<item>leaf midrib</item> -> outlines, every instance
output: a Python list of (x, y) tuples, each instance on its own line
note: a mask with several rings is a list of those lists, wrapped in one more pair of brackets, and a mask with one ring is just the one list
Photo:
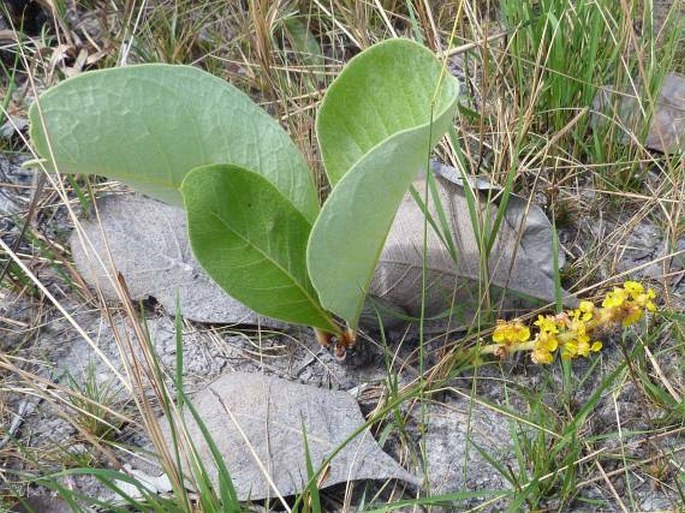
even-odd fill
[(316, 310), (332, 327), (336, 325), (329, 318), (328, 312), (319, 306), (319, 302), (313, 300), (312, 296), (306, 288), (304, 288), (294, 276), (276, 260), (275, 260), (258, 246), (233, 228), (216, 212), (211, 212), (211, 215), (217, 219), (228, 231), (236, 235), (241, 240), (254, 249), (259, 254), (274, 265), (278, 269), (289, 278), (290, 278), (295, 287), (301, 291), (303, 296), (309, 300), (310, 304), (314, 306)]

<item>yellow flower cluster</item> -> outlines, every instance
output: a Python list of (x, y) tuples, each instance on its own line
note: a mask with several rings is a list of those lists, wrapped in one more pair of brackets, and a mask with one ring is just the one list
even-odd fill
[(621, 322), (624, 327), (626, 327), (637, 322), (642, 318), (644, 311), (655, 312), (656, 308), (652, 300), (656, 297), (652, 289), (645, 290), (640, 283), (632, 281), (627, 281), (622, 288), (616, 287), (610, 292), (606, 296), (602, 304), (603, 310), (603, 314), (608, 317), (607, 321)]
[(619, 323), (624, 327), (634, 324), (641, 319), (645, 311), (654, 312), (656, 308), (653, 302), (656, 293), (650, 289), (646, 290), (639, 282), (627, 281), (620, 287), (616, 287), (606, 295), (599, 309), (591, 301), (581, 301), (578, 308), (555, 315), (539, 316), (533, 324), (539, 329), (532, 340), (530, 329), (517, 319), (510, 321), (498, 321), (492, 336), (494, 344), (481, 348), (481, 353), (485, 354), (490, 353), (502, 357), (517, 351), (530, 351), (532, 360), (539, 364), (548, 364), (553, 361), (555, 352), (559, 349), (562, 359), (572, 359), (581, 356), (586, 357), (602, 348), (602, 342), (593, 339), (593, 334), (610, 328)]

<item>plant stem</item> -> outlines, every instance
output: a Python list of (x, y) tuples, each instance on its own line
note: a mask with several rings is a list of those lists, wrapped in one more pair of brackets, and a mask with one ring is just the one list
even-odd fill
[(334, 335), (329, 332), (324, 331), (318, 328), (314, 328), (314, 331), (317, 342), (323, 347), (327, 348), (330, 347), (331, 342)]

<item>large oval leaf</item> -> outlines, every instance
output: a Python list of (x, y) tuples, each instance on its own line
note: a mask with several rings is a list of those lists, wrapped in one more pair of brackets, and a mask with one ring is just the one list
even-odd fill
[(269, 182), (254, 172), (232, 165), (210, 165), (190, 170), (181, 186), (188, 217), (188, 229), (192, 250), (202, 267), (229, 294), (259, 313), (289, 322), (317, 327), (332, 332), (339, 331), (328, 313), (323, 310), (308, 277), (305, 262), (306, 245), (311, 226), (302, 214)]
[(329, 179), (336, 184), (312, 230), (307, 251), (307, 262), (311, 278), (324, 307), (345, 319), (355, 329), (365, 297), (382, 248), (396, 211), (409, 186), (421, 167), (427, 165), (430, 151), (452, 122), (458, 94), (458, 83), (452, 76), (441, 74), (441, 66), (431, 52), (417, 44), (406, 40), (391, 40), (375, 46), (353, 59), (330, 88), (322, 105), (317, 131)]
[(312, 223), (318, 211), (317, 198), (311, 173), (287, 133), (246, 95), (223, 80), (194, 67), (159, 64), (146, 64), (91, 72), (66, 80), (43, 94), (30, 110), (31, 137), (38, 154), (47, 160), (48, 168), (62, 172), (98, 174), (121, 180), (139, 191), (171, 204), (183, 205), (178, 189), (186, 173), (197, 166), (227, 162), (256, 171), (273, 184)]
[[(400, 132), (420, 127), (427, 128), (432, 118), (436, 123), (446, 109), (453, 108), (458, 90), (458, 83), (451, 75), (444, 76), (440, 94), (436, 94), (442, 71), (441, 65), (428, 49), (410, 40), (394, 39), (375, 45), (352, 59), (342, 73), (330, 86), (325, 96), (317, 118), (316, 129), (325, 169), (331, 185), (335, 186), (339, 180), (375, 146)], [(435, 98), (436, 102), (434, 112), (430, 106)], [(441, 132), (433, 134), (435, 139), (441, 136)]]

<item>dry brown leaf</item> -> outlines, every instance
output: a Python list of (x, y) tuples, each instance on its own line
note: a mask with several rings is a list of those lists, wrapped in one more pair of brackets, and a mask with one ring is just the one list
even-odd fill
[[(310, 457), (315, 470), (366, 422), (354, 398), (346, 392), (326, 390), (259, 374), (233, 373), (220, 377), (191, 400), (216, 445), (229, 472), (239, 500), (257, 500), (268, 497), (287, 496), (302, 492), (308, 481), (303, 429), (306, 434)], [(368, 479), (384, 480), (394, 478), (419, 485), (419, 479), (405, 470), (383, 451), (367, 429), (356, 436), (333, 457), (320, 486), (325, 487), (348, 481)], [(209, 447), (192, 415), (187, 412), (184, 416), (191, 438), (196, 445), (199, 458), (208, 468), (208, 474), (216, 485), (218, 476)], [(162, 431), (171, 451), (173, 448), (168, 421), (162, 418)]]
[[(664, 77), (644, 145), (650, 149), (666, 153), (679, 152), (685, 151), (685, 76), (674, 73), (668, 73)], [(637, 135), (641, 133), (645, 117), (638, 101), (633, 94), (624, 94), (612, 93), (607, 90), (601, 90), (597, 95), (593, 103), (593, 108), (611, 117), (614, 111), (624, 128)], [(596, 114), (593, 119), (593, 126), (600, 127), (605, 125)], [(644, 102), (644, 109), (650, 109), (649, 105)], [(629, 142), (629, 136), (625, 135), (624, 142)]]
[[(479, 281), (482, 264), (461, 179), (453, 168), (438, 164), (434, 166), (439, 200), (449, 225), (449, 234), (453, 241), (454, 253), (434, 229), (429, 226), (425, 242), (427, 278), (425, 316), (434, 319), (437, 325), (450, 322), (452, 328), (468, 324), (473, 317), (483, 296)], [(540, 208), (513, 194), (509, 199), (505, 217), (487, 262), (492, 304), (507, 309), (518, 309), (531, 306), (531, 300), (539, 300), (546, 303), (555, 301), (552, 241), (553, 228)], [(401, 205), (391, 229), (370, 288), (374, 297), (412, 317), (420, 317), (424, 258), (424, 209), (408, 194)], [(479, 179), (472, 184), (479, 192), (482, 219), (489, 218), (492, 226), (500, 198), (488, 203), (486, 198), (489, 190), (494, 197), (498, 189)], [(435, 201), (430, 201), (430, 214), (439, 228), (440, 224)], [(425, 189), (425, 178), (414, 182), (414, 187), (421, 195)], [(564, 292), (566, 302), (571, 306), (575, 304), (575, 300)], [(392, 313), (383, 317), (387, 326), (391, 321)], [(559, 266), (563, 266), (563, 257), (559, 256)]]
[[(176, 310), (176, 299), (178, 295), (182, 316), (200, 322), (254, 324), (260, 323), (265, 326), (281, 327), (285, 324), (259, 316), (236, 300), (230, 297), (203, 272), (192, 255), (187, 234), (186, 218), (182, 210), (141, 196), (123, 195), (113, 195), (100, 198), (97, 202), (101, 227), (96, 217), (80, 222), (89, 242), (84, 246), (75, 230), (70, 239), (74, 261), (86, 281), (92, 286), (100, 288), (107, 299), (118, 300), (118, 295), (112, 283), (118, 271), (124, 277), (132, 299), (137, 300), (154, 297), (172, 316)], [(112, 267), (107, 255), (111, 253)]]

